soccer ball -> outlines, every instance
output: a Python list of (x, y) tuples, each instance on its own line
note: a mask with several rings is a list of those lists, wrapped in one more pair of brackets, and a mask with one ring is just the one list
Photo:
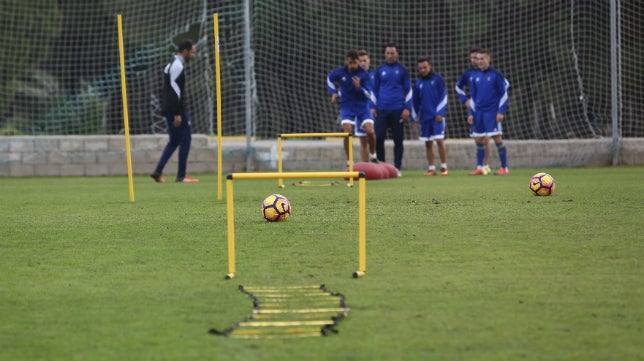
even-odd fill
[(529, 184), (530, 189), (535, 196), (548, 196), (554, 193), (555, 187), (555, 183), (554, 179), (550, 174), (541, 172), (534, 175), (532, 177)]
[(291, 207), (290, 203), (288, 199), (282, 195), (278, 194), (271, 194), (263, 200), (262, 205), (262, 214), (265, 219), (270, 222), (280, 222), (286, 220), (290, 215), (291, 211)]

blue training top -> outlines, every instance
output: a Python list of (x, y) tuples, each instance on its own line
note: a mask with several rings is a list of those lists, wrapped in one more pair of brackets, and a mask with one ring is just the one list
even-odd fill
[[(327, 75), (327, 87), (331, 95), (332, 94), (338, 93), (341, 108), (349, 110), (353, 112), (361, 112), (365, 110), (369, 102), (374, 102), (376, 101), (371, 90), (371, 82), (369, 78), (369, 74), (363, 69), (359, 67), (354, 73), (349, 73), (347, 66), (334, 69)], [(360, 87), (355, 89), (352, 78), (357, 76), (360, 80)]]
[(435, 120), (437, 115), (445, 117), (448, 100), (446, 87), (443, 78), (439, 75), (432, 72), (427, 76), (417, 79), (413, 91), (413, 105), (412, 120)]
[(471, 93), (472, 85), (474, 78), (475, 74), (479, 71), (475, 68), (470, 68), (465, 71), (455, 85), (455, 89), (460, 101), (464, 104), (469, 99), (465, 91), (464, 87), (467, 86)]
[(399, 61), (392, 64), (386, 63), (378, 68), (374, 78), (373, 91), (378, 103), (375, 107), (379, 110), (389, 110), (406, 109), (411, 110), (412, 96), (411, 81), (408, 73), (405, 67)]
[(474, 111), (493, 112), (504, 114), (507, 108), (509, 82), (504, 77), (501, 72), (492, 66), (484, 71), (479, 70), (475, 75), (474, 81), (470, 90), (471, 95), (474, 103)]

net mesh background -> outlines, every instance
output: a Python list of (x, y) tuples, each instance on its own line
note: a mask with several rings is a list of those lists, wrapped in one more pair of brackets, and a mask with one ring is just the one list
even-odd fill
[[(330, 70), (343, 64), (347, 49), (367, 49), (374, 69), (384, 62), (383, 47), (388, 41), (398, 44), (401, 59), (413, 81), (417, 78), (416, 60), (427, 55), (448, 86), (447, 138), (468, 138), (465, 110), (457, 98), (453, 85), (469, 66), (468, 47), (478, 44), (492, 50), (492, 65), (500, 69), (511, 84), (504, 134), (505, 139), (558, 139), (607, 137), (612, 136), (610, 50), (610, 3), (606, 1), (454, 0), (435, 1), (407, 0), (302, 1), (250, 0), (247, 18), (243, 0), (173, 2), (144, 0), (132, 2), (97, 1), (91, 5), (84, 1), (42, 1), (38, 4), (16, 0), (7, 0), (0, 10), (0, 32), (5, 49), (0, 60), (2, 79), (0, 83), (0, 135), (118, 134), (124, 132), (116, 15), (122, 13), (130, 131), (133, 135), (166, 133), (159, 102), (163, 69), (180, 41), (188, 37), (198, 44), (197, 58), (187, 66), (189, 103), (195, 133), (215, 134), (217, 130), (213, 14), (218, 12), (220, 37), (222, 117), (223, 136), (246, 135), (248, 123), (253, 137), (273, 138), (279, 133), (340, 131), (337, 106), (330, 103), (324, 79)], [(638, 14), (644, 13), (644, 3), (619, 1), (618, 8), (619, 131), (623, 137), (644, 137), (642, 97), (644, 90), (641, 38), (644, 30)], [(245, 46), (244, 31), (250, 29), (250, 47)]]

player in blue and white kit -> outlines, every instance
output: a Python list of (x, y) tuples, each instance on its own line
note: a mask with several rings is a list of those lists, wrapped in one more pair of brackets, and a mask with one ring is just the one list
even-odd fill
[(370, 67), (370, 58), (368, 52), (365, 50), (360, 50), (358, 51), (359, 57), (359, 65), (368, 73), (370, 81), (370, 88), (373, 89), (373, 85), (375, 77), (376, 71)]
[[(484, 143), (486, 137), (492, 137), (496, 145), (501, 163), (501, 167), (494, 175), (505, 175), (509, 174), (507, 162), (507, 149), (502, 140), (502, 123), (504, 119), (508, 103), (508, 92), (509, 84), (500, 71), (494, 67), (490, 65), (490, 51), (482, 47), (477, 54), (477, 63), (480, 71), (476, 74), (470, 90), (473, 102), (467, 122), (474, 125), (473, 134), (478, 144)], [(480, 166), (483, 163), (484, 151), (483, 147), (477, 147), (477, 162)]]
[[(455, 89), (460, 101), (468, 110), (468, 115), (473, 102), (466, 92), (471, 90), (475, 74), (478, 72), (477, 55), (480, 47), (472, 47), (469, 51), (470, 68), (465, 71), (455, 85)], [(486, 175), (492, 172), (489, 166), (489, 157), (490, 151), (489, 138), (486, 138), (483, 144), (475, 143), (477, 147), (484, 146), (485, 156), (482, 164), (478, 168), (469, 174), (471, 175)], [(475, 138), (473, 134), (473, 124), (470, 124), (470, 137)]]
[(387, 137), (387, 130), (391, 129), (394, 146), (394, 165), (398, 170), (398, 176), (402, 175), (400, 171), (404, 150), (403, 142), (404, 136), (404, 122), (408, 121), (410, 116), (412, 97), (411, 81), (407, 70), (398, 60), (398, 51), (395, 44), (391, 43), (385, 46), (385, 54), (386, 63), (378, 68), (374, 79), (373, 90), (378, 103), (372, 107), (372, 112), (376, 119), (376, 150), (379, 161), (385, 161), (385, 141)]
[(443, 78), (439, 75), (433, 72), (431, 64), (427, 58), (422, 58), (418, 60), (418, 69), (420, 78), (416, 80), (413, 90), (412, 127), (413, 129), (417, 120), (420, 124), (420, 129), (419, 140), (425, 141), (428, 164), (428, 170), (424, 175), (429, 176), (436, 175), (436, 170), (434, 164), (434, 160), (433, 141), (436, 141), (441, 162), (440, 175), (444, 176), (448, 175), (446, 159), (446, 150), (444, 141), (445, 133), (445, 114), (448, 101), (447, 92)]
[(475, 74), (478, 72), (477, 58), (477, 54), (479, 49), (478, 47), (473, 47), (469, 49), (470, 68), (465, 71), (457, 82), (455, 86), (456, 91), (460, 101), (468, 108), (470, 107), (471, 98), (468, 97), (465, 87), (471, 89)]
[[(349, 133), (353, 130), (357, 137), (366, 138), (366, 144), (361, 139), (361, 147), (369, 148), (367, 151), (371, 159), (377, 162), (375, 153), (376, 141), (374, 129), (374, 122), (369, 107), (370, 102), (375, 104), (376, 100), (371, 90), (369, 76), (367, 72), (358, 65), (359, 57), (358, 52), (354, 50), (347, 51), (345, 62), (345, 66), (332, 70), (327, 77), (327, 87), (331, 95), (331, 102), (336, 104), (339, 100), (340, 106), (341, 123), (343, 127), (343, 131)], [(348, 144), (346, 144), (345, 149), (348, 158)], [(364, 151), (361, 148), (361, 155)]]
[[(368, 88), (373, 90), (373, 82), (375, 75), (375, 70), (370, 68), (370, 58), (368, 52), (365, 50), (358, 50), (359, 62), (360, 67), (368, 73), (369, 77), (369, 83)], [(370, 160), (373, 162), (377, 162), (377, 158), (370, 158), (369, 150), (367, 140), (369, 139), (366, 137), (360, 137), (361, 147), (361, 160), (365, 162)], [(346, 137), (344, 142), (348, 144), (348, 140)], [(375, 145), (375, 133), (373, 141)]]

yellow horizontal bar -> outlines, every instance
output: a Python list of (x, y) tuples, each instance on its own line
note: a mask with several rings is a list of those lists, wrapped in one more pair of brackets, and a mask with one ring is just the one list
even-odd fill
[(278, 289), (270, 290), (243, 289), (246, 291), (255, 294), (259, 295), (270, 296), (274, 294), (283, 295), (291, 295), (296, 296), (310, 294), (329, 294), (321, 291), (317, 291), (314, 289), (295, 289), (287, 290), (289, 289), (276, 290)]
[(280, 134), (280, 137), (284, 138), (301, 137), (346, 137), (350, 136), (350, 133), (283, 133), (285, 134)]
[(241, 322), (237, 325), (240, 327), (277, 327), (300, 326), (318, 326), (331, 325), (336, 322), (332, 320), (313, 320), (311, 321), (255, 321)]
[(296, 333), (312, 333), (316, 332), (319, 336), (320, 332), (320, 327), (312, 327), (310, 328), (295, 328), (274, 330), (268, 329), (236, 329), (231, 332), (231, 335), (282, 335)]
[(284, 172), (280, 173), (268, 172), (244, 173), (228, 173), (227, 179), (237, 180), (250, 179), (266, 179), (291, 178), (289, 179), (298, 178), (363, 178), (365, 173), (357, 172), (344, 172), (336, 171), (334, 172)]
[(297, 314), (310, 313), (319, 313), (334, 312), (338, 313), (340, 312), (347, 313), (351, 310), (347, 308), (312, 308), (308, 309), (260, 309), (258, 314), (280, 314), (293, 313)]
[[(262, 301), (260, 306), (263, 308), (281, 308), (286, 306), (284, 305), (288, 305), (293, 303), (292, 302), (288, 303), (286, 302), (266, 302)], [(301, 306), (315, 307), (330, 307), (337, 306), (337, 300), (332, 305), (328, 302), (306, 302), (306, 306), (301, 304), (298, 306), (303, 307)]]
[(296, 296), (287, 297), (267, 295), (255, 295), (259, 300), (263, 302), (284, 303), (292, 303), (296, 301), (309, 303), (337, 303), (340, 299), (340, 297), (329, 297), (329, 295), (326, 297), (309, 297), (303, 298)]
[[(222, 140), (225, 141), (243, 141), (247, 140), (248, 137), (244, 135), (239, 135), (237, 136), (234, 135), (230, 136), (222, 136)], [(217, 140), (217, 136), (215, 135), (213, 136), (207, 135), (207, 138), (209, 142), (216, 142)], [(254, 137), (249, 138), (253, 141), (257, 139)]]
[(256, 292), (257, 297), (264, 299), (264, 297), (271, 298), (289, 298), (312, 297), (337, 297), (327, 293), (319, 292), (311, 293), (313, 292), (296, 292), (288, 293), (266, 292)]
[(257, 292), (258, 291), (273, 292), (271, 291), (278, 292), (283, 292), (284, 290), (288, 290), (311, 289), (320, 289), (321, 287), (320, 285), (302, 286), (286, 286), (278, 287), (256, 286), (246, 286), (240, 285), (239, 287), (243, 288), (244, 290)]
[(244, 334), (240, 335), (234, 332), (229, 335), (229, 337), (237, 339), (278, 339), (299, 338), (314, 337), (318, 337), (322, 336), (321, 330), (314, 330), (310, 332), (291, 333), (269, 334), (265, 333), (253, 334)]

